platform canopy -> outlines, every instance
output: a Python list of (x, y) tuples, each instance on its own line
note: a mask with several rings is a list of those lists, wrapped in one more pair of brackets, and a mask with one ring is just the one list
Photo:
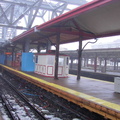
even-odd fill
[(91, 2), (81, 6), (71, 11), (66, 13), (47, 22), (41, 25), (37, 26), (36, 26), (28, 31), (27, 31), (16, 37), (11, 40), (12, 43), (19, 44), (25, 41), (27, 39), (28, 41), (29, 39), (31, 44), (38, 45), (38, 43), (45, 43), (48, 41), (50, 41), (54, 46), (56, 43), (56, 35), (59, 34), (60, 34), (60, 44), (73, 42), (78, 41), (79, 41), (81, 36), (82, 39), (81, 40), (86, 40), (96, 38), (105, 37), (109, 36), (120, 35), (120, 0), (95, 0)]

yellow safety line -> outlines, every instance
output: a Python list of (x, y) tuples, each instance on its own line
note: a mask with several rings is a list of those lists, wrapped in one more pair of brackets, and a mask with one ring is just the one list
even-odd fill
[(102, 82), (113, 84), (115, 84), (113, 82), (105, 81), (97, 79), (91, 78), (92, 79), (85, 77), (81, 77), (83, 78), (90, 79), (88, 80), (93, 80), (97, 81)]
[[(29, 75), (20, 71), (17, 70), (18, 73), (22, 74), (31, 78), (33, 78), (33, 79), (45, 84), (46, 84), (53, 87), (54, 86), (56, 88), (66, 92), (70, 94), (72, 94), (78, 96), (78, 97), (86, 99), (93, 102), (97, 102), (96, 103), (110, 108), (120, 111), (120, 105), (118, 104), (113, 103), (100, 99), (86, 94), (73, 90), (59, 85), (45, 81), (45, 80), (35, 77), (31, 75)], [(15, 71), (16, 71), (15, 69), (2, 65), (0, 65), (10, 70)]]
[[(98, 79), (90, 78), (81, 76), (83, 77), (80, 78), (83, 78), (96, 81), (103, 82), (107, 83), (114, 84), (114, 82), (105, 81)], [(70, 74), (68, 75), (75, 76), (77, 75)]]

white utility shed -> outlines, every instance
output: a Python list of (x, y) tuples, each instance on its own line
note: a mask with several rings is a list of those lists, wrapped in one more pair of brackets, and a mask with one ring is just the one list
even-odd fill
[[(37, 54), (35, 57), (36, 60), (34, 61), (36, 62), (35, 65), (35, 73), (48, 77), (54, 77), (55, 69), (55, 54)], [(59, 59), (58, 72), (58, 77), (68, 77), (69, 71), (69, 56), (65, 55), (59, 55)]]

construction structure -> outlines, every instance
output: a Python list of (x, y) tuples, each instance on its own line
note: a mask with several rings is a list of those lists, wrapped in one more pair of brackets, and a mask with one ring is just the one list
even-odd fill
[(0, 0), (0, 37), (0, 45), (7, 44), (5, 43), (10, 42), (9, 40), (21, 33), (27, 30), (36, 25), (39, 25), (56, 17), (64, 13), (69, 11), (74, 8), (82, 5), (88, 2), (85, 1), (87, 0), (73, 0), (75, 1), (67, 0)]

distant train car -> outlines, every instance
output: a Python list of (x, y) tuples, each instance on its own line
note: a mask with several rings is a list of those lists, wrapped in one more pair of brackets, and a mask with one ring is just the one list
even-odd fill
[[(35, 57), (35, 73), (48, 77), (54, 77), (55, 69), (55, 54), (50, 53), (48, 54), (36, 54)], [(69, 71), (69, 56), (61, 54), (59, 56), (58, 72), (58, 77), (68, 77)]]

